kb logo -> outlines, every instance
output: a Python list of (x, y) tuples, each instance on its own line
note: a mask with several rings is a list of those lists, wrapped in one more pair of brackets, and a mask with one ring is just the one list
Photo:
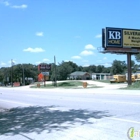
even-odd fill
[(121, 39), (121, 32), (117, 31), (109, 31), (109, 39)]
[(114, 47), (122, 47), (122, 30), (120, 29), (111, 28), (107, 28), (106, 31), (106, 40), (107, 46)]

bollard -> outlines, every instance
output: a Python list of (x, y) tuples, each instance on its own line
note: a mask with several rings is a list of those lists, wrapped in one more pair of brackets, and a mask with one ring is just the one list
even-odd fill
[(37, 87), (40, 88), (40, 83), (39, 84), (38, 82)]
[(87, 82), (83, 82), (83, 87), (86, 88), (87, 88)]

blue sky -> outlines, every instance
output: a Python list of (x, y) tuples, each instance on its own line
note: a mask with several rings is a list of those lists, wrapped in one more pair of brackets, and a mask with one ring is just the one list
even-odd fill
[[(55, 54), (57, 62), (61, 63), (63, 61), (72, 61), (78, 65), (84, 66), (93, 65), (99, 65), (110, 66), (114, 59), (119, 60), (126, 61), (126, 55), (105, 54), (99, 53), (102, 46), (101, 36), (102, 28), (109, 27), (130, 28), (135, 29), (139, 29), (140, 23), (139, 9), (140, 1), (138, 0), (133, 1), (123, 0), (118, 1), (114, 0), (48, 0), (0, 0), (0, 63), (0, 67), (6, 67), (10, 66), (10, 61), (12, 58), (15, 64), (22, 63), (26, 63), (37, 64), (43, 62), (52, 63)], [(134, 59), (134, 56), (131, 58)]]

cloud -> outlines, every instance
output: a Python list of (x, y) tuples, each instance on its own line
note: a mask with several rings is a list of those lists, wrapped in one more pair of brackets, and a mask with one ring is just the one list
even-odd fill
[(9, 66), (17, 64), (16, 59), (11, 59), (13, 60), (9, 60), (8, 63), (11, 65)]
[(85, 46), (85, 49), (90, 49), (95, 50), (96, 49), (93, 45), (89, 44)]
[(81, 57), (79, 56), (73, 56), (70, 58), (75, 59), (81, 59)]
[(38, 32), (37, 31), (36, 36), (43, 36), (43, 32)]
[(113, 66), (109, 63), (104, 63), (103, 65), (106, 67), (108, 67)]
[(28, 48), (23, 50), (23, 51), (28, 52), (37, 53), (46, 51), (41, 48), (29, 48), (31, 47)]
[(2, 3), (6, 6), (9, 6), (11, 4), (7, 1), (5, 1)]
[(11, 4), (7, 1), (0, 1), (0, 2), (6, 6), (17, 9), (24, 9), (28, 7), (26, 4), (18, 5), (13, 5)]
[(107, 60), (107, 57), (104, 57), (103, 60)]
[(34, 63), (39, 64), (42, 62), (38, 61)]
[(1, 66), (5, 66), (7, 64), (3, 62), (0, 63)]
[(101, 38), (102, 36), (103, 35), (99, 34), (94, 37), (96, 38)]
[(91, 51), (85, 50), (81, 52), (80, 55), (86, 56), (95, 54), (92, 52), (94, 51)]
[(89, 62), (89, 60), (83, 60), (83, 62)]
[(83, 67), (87, 67), (91, 65), (88, 64), (84, 64), (86, 65), (83, 65)]
[(43, 62), (46, 62), (51, 61), (49, 59), (45, 58), (44, 57)]
[(28, 7), (27, 5), (23, 4), (21, 5), (15, 5), (11, 6), (12, 8), (19, 9), (24, 9)]

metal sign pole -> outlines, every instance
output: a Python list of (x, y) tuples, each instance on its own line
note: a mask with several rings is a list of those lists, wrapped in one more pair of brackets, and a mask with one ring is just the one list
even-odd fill
[(131, 53), (127, 53), (127, 62), (128, 76), (128, 85), (131, 85), (132, 84), (131, 73), (132, 75), (131, 66)]
[(11, 58), (11, 85), (13, 88), (13, 60)]
[(56, 59), (54, 55), (54, 76), (55, 74), (54, 79), (54, 86), (57, 86), (56, 75)]

